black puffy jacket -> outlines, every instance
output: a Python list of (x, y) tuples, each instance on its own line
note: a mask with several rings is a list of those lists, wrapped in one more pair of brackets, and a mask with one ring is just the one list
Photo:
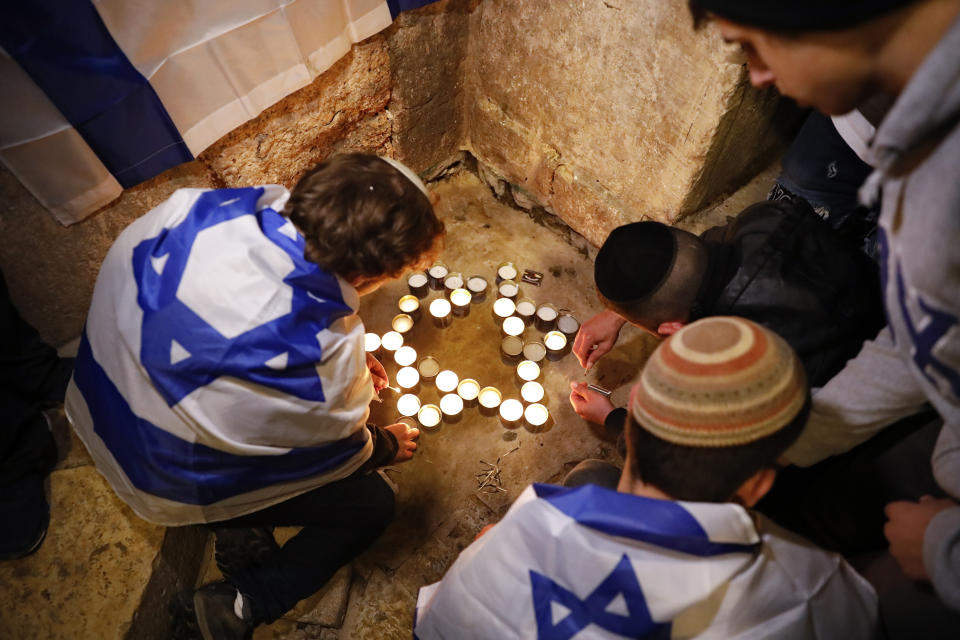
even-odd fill
[(700, 236), (708, 245), (711, 257), (710, 276), (701, 290), (692, 320), (713, 315), (736, 315), (750, 319), (778, 333), (794, 348), (804, 365), (811, 387), (820, 387), (841, 369), (847, 361), (858, 353), (864, 341), (874, 338), (885, 323), (877, 265), (817, 216), (805, 201), (760, 202), (747, 208), (728, 224), (709, 229)]

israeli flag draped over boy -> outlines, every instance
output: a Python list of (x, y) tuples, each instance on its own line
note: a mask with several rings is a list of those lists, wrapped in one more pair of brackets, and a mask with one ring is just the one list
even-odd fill
[(571, 638), (837, 638), (852, 639), (877, 637), (877, 602), (873, 589), (838, 556), (821, 550), (743, 509), (763, 497), (773, 478), (768, 467), (802, 429), (808, 392), (801, 363), (778, 335), (742, 318), (714, 317), (691, 323), (660, 344), (647, 362), (631, 395), (631, 413), (626, 425), (627, 461), (617, 491), (588, 484), (574, 489), (535, 484), (522, 493), (502, 520), (461, 554), (441, 582), (420, 590), (415, 632), (420, 640), (443, 638), (530, 638), (564, 640)]
[(373, 390), (363, 347), (364, 327), (356, 314), (358, 295), (350, 285), (303, 258), (304, 238), (281, 212), (290, 194), (282, 186), (215, 190), (183, 189), (129, 226), (112, 246), (101, 268), (66, 402), (67, 413), (101, 471), (121, 498), (146, 520), (169, 525), (220, 520), (248, 513), (349, 475), (371, 456), (372, 444), (365, 422)]
[(420, 590), (415, 634), (418, 639), (533, 638), (548, 640), (576, 638), (874, 638), (876, 598), (871, 588), (838, 556), (815, 550), (761, 518), (758, 525), (740, 505), (676, 502), (646, 498), (589, 485), (571, 489), (537, 484), (527, 487), (501, 522), (463, 552), (442, 580)]

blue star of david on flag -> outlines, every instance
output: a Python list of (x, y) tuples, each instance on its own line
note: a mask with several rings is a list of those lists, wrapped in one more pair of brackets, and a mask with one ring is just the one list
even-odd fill
[[(343, 300), (337, 279), (303, 257), (304, 241), (290, 221), (271, 208), (256, 209), (263, 188), (209, 190), (200, 195), (183, 222), (139, 243), (133, 251), (132, 268), (138, 289), (137, 300), (142, 312), (140, 360), (158, 391), (170, 407), (197, 389), (224, 375), (274, 389), (307, 400), (322, 402), (325, 396), (316, 367), (323, 354), (317, 335), (338, 319), (354, 312)], [(221, 255), (236, 257), (225, 273), (219, 260)], [(238, 239), (252, 238), (257, 247), (238, 246)], [(267, 275), (285, 271), (281, 281)]]
[(536, 571), (530, 570), (534, 612), (536, 620), (539, 640), (568, 640), (585, 628), (592, 624), (610, 632), (631, 638), (669, 638), (670, 623), (655, 623), (651, 617), (641, 588), (628, 557), (625, 553), (612, 571), (587, 597), (582, 600), (569, 590)]

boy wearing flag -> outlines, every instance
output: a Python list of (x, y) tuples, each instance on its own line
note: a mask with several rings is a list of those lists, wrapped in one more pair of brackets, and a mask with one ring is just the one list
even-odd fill
[[(403, 165), (390, 159), (353, 154), (332, 157), (304, 176), (291, 193), (278, 185), (218, 190), (184, 189), (133, 223), (118, 237), (101, 268), (66, 402), (67, 413), (96, 464), (121, 499), (146, 520), (165, 525), (212, 524), (217, 535), (216, 560), (227, 581), (202, 587), (193, 598), (201, 630), (205, 638), (248, 638), (256, 624), (274, 620), (322, 586), (343, 565), (368, 547), (393, 517), (394, 494), (375, 468), (412, 457), (418, 431), (400, 423), (380, 428), (366, 423), (373, 394), (388, 383), (383, 366), (364, 351), (364, 327), (357, 314), (360, 296), (432, 257), (444, 232), (420, 179)], [(273, 526), (302, 526), (303, 530), (280, 549), (272, 537)]]
[(823, 552), (749, 510), (773, 484), (775, 459), (796, 438), (806, 418), (810, 398), (802, 366), (790, 347), (776, 334), (746, 319), (714, 316), (690, 324), (671, 336), (653, 353), (632, 393), (627, 428), (627, 462), (616, 491), (591, 484), (570, 488), (533, 484), (519, 497), (503, 520), (465, 550), (441, 581), (420, 591), (415, 631), (417, 638), (570, 638), (578, 634), (590, 638), (686, 637), (709, 638), (872, 638), (878, 635), (876, 597), (871, 587), (837, 555)]

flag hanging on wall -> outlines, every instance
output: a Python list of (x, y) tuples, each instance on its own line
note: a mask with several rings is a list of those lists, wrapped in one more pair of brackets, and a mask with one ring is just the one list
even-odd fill
[(34, 0), (24, 3), (4, 3), (0, 11), (0, 87), (6, 103), (0, 113), (0, 160), (64, 225), (76, 222), (117, 197), (123, 190), (193, 158), (220, 137), (294, 91), (306, 86), (359, 42), (388, 26), (399, 12), (431, 3), (427, 0), (76, 0)]

